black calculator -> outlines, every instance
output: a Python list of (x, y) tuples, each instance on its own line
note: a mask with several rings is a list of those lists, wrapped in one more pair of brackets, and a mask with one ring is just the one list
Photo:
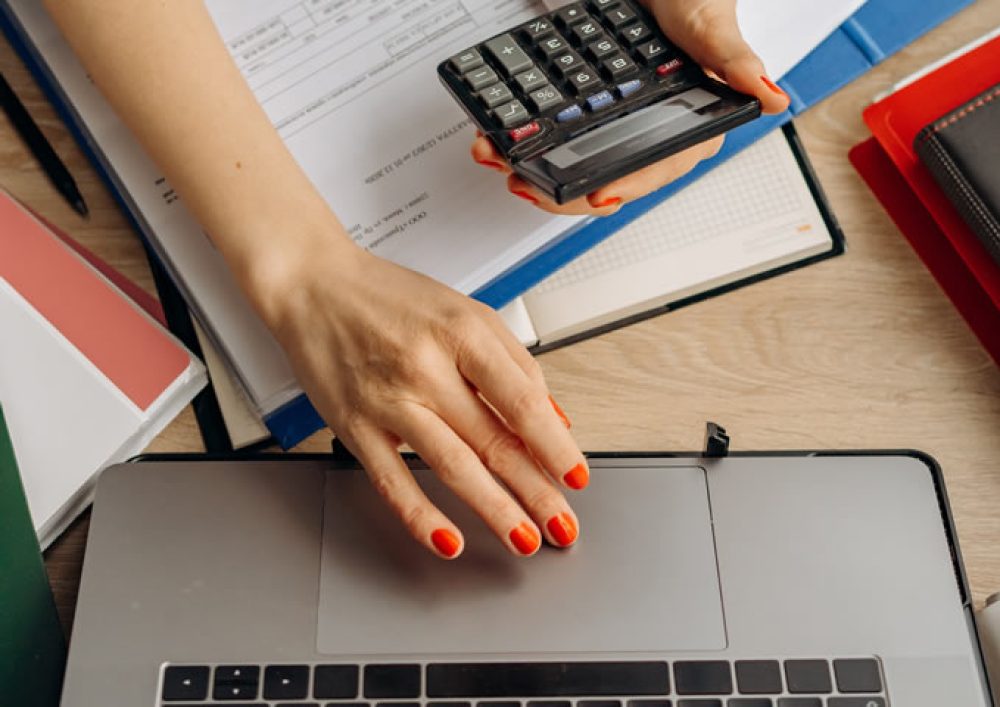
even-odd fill
[(483, 133), (490, 137), (516, 173), (562, 204), (665, 157), (723, 133), (761, 115), (758, 99), (739, 93), (705, 74), (697, 64), (668, 41), (651, 15), (633, 0), (586, 0), (538, 17), (455, 55), (438, 66), (439, 77)]

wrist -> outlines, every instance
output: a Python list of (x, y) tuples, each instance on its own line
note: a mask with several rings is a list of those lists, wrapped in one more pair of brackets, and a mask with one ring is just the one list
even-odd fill
[(300, 226), (292, 233), (279, 233), (268, 239), (266, 243), (246, 254), (237, 273), (237, 278), (256, 311), (271, 330), (275, 332), (298, 306), (297, 302), (305, 284), (315, 276), (340, 282), (346, 281), (360, 267), (360, 262), (367, 253), (350, 239), (343, 228), (331, 214), (331, 219), (312, 225)]

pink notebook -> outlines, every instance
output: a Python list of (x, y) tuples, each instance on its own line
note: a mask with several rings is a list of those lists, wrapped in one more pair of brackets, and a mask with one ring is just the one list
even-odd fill
[(0, 394), (35, 526), (43, 546), (48, 544), (90, 500), (93, 482), (100, 469), (138, 453), (182, 410), (207, 381), (202, 365), (164, 328), (54, 234), (38, 219), (5, 192), (0, 191)]

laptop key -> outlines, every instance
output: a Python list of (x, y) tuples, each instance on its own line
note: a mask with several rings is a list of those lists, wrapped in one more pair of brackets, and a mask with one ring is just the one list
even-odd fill
[[(314, 686), (313, 697), (328, 699), (347, 699), (356, 698), (358, 694), (359, 670), (358, 665), (343, 664), (341, 665), (316, 665), (314, 672)], [(366, 703), (349, 703), (341, 707), (357, 707)]]
[(851, 696), (849, 697), (833, 697), (829, 698), (827, 703), (828, 707), (886, 707), (886, 702), (882, 697), (874, 696)]
[(768, 660), (747, 660), (743, 661), (736, 661), (735, 666), (736, 680), (739, 693), (756, 695), (767, 694), (780, 694), (782, 690), (781, 670), (778, 661)]
[(577, 707), (622, 707), (622, 704), (620, 700), (577, 700)]
[(427, 665), (427, 694), (428, 698), (497, 697), (515, 697), (526, 695), (541, 698), (634, 695), (667, 695), (670, 691), (669, 667), (665, 661), (624, 661), (618, 662), (466, 663), (436, 663)]
[(230, 701), (253, 699), (257, 697), (259, 684), (260, 670), (259, 666), (240, 666), (228, 665), (226, 666), (218, 666), (215, 670), (212, 698), (217, 701), (225, 700)]
[(878, 693), (882, 691), (882, 683), (877, 661), (873, 659), (842, 659), (832, 661), (838, 690), (843, 693)]
[(165, 701), (205, 700), (208, 694), (210, 669), (206, 666), (170, 666), (165, 668), (161, 698)]
[(419, 665), (413, 664), (379, 664), (365, 666), (364, 673), (364, 696), (370, 698), (415, 698), (420, 696), (421, 686), (421, 669)]
[(727, 707), (774, 707), (773, 699), (767, 698), (755, 697), (753, 698), (731, 698), (726, 702)]
[(297, 702), (293, 703), (277, 703), (274, 707), (320, 707), (319, 703), (310, 703)]
[(377, 702), (375, 707), (421, 707), (419, 702)]
[(682, 699), (677, 702), (678, 707), (723, 707), (723, 701), (719, 699)]
[[(521, 707), (521, 702), (516, 700), (512, 701), (480, 701), (476, 703), (478, 707)], [(442, 705), (451, 704), (453, 703), (439, 702), (428, 703), (428, 707), (433, 704)]]
[(777, 707), (822, 707), (822, 699), (817, 697), (793, 697), (791, 698), (779, 698), (777, 701)]
[(265, 667), (264, 678), (263, 697), (270, 700), (279, 699), (302, 699), (308, 697), (309, 681), (309, 667), (305, 665), (271, 665)]
[(527, 707), (572, 707), (572, 703), (568, 700), (535, 700), (527, 702)]
[(630, 700), (626, 703), (628, 707), (672, 707), (672, 704), (671, 700), (665, 699), (640, 699), (636, 700)]
[(784, 664), (788, 691), (794, 694), (808, 693), (813, 694), (827, 694), (832, 692), (832, 685), (829, 666), (826, 660), (786, 660)]
[(728, 661), (676, 661), (674, 665), (674, 676), (677, 693), (683, 695), (728, 695), (733, 693), (732, 677)]
[[(446, 702), (438, 701), (430, 701), (426, 703), (426, 707), (472, 707), (470, 702), (466, 701), (450, 701)], [(508, 707), (520, 707), (520, 703), (516, 702), (508, 703)]]
[(331, 703), (326, 703), (325, 707), (371, 707), (371, 704), (368, 702), (329, 702)]

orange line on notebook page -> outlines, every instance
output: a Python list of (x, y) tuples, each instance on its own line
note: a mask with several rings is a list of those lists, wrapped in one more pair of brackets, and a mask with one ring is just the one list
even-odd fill
[(190, 364), (188, 353), (125, 298), (11, 198), (0, 191), (0, 274), (14, 289), (138, 407), (145, 411), (155, 400)]

